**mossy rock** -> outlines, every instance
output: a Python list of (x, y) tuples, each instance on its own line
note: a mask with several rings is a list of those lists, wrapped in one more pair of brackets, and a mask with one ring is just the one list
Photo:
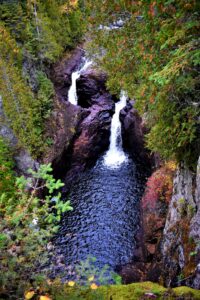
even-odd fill
[(200, 299), (200, 291), (187, 287), (180, 287), (172, 289), (167, 289), (160, 285), (155, 283), (149, 282), (143, 282), (139, 283), (135, 283), (128, 285), (116, 285), (104, 286), (98, 287), (95, 291), (89, 288), (83, 287), (76, 287), (70, 288), (69, 286), (65, 285), (52, 286), (50, 292), (53, 300), (126, 300), (159, 299), (196, 299)]

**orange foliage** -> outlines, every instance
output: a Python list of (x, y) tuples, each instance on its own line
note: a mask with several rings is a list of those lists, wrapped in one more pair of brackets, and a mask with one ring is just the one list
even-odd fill
[(172, 195), (173, 185), (173, 175), (176, 169), (176, 164), (172, 161), (171, 161), (167, 163), (162, 167), (153, 173), (147, 182), (146, 187), (145, 193), (142, 200), (142, 204), (143, 208), (150, 207), (150, 208), (154, 208), (156, 204), (157, 201), (164, 201), (165, 203), (169, 203)]
[(155, 16), (155, 8), (156, 2), (155, 1), (151, 4), (150, 5), (148, 13), (150, 17), (151, 15), (152, 17)]
[(150, 103), (154, 103), (154, 97), (152, 95), (150, 98)]

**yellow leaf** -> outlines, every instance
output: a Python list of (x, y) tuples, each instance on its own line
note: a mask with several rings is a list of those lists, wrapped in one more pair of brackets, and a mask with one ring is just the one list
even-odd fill
[(90, 282), (94, 280), (94, 276), (92, 276), (88, 278), (89, 283)]
[(90, 285), (90, 288), (94, 290), (98, 288), (98, 286), (94, 283)]
[(45, 295), (43, 295), (39, 297), (39, 300), (52, 300), (49, 296)]
[(78, 0), (71, 0), (70, 3), (71, 6), (76, 7), (78, 4)]
[(75, 285), (75, 282), (73, 281), (69, 281), (68, 284), (71, 288), (72, 287)]
[(35, 293), (34, 291), (29, 291), (25, 293), (25, 300), (29, 300), (32, 299)]

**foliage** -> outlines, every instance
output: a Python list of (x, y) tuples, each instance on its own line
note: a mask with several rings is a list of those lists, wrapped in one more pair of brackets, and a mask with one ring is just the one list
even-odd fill
[(100, 269), (95, 265), (96, 259), (95, 257), (91, 257), (89, 256), (85, 261), (81, 261), (79, 265), (76, 265), (76, 272), (78, 279), (78, 284), (81, 285), (85, 285), (89, 280), (89, 285), (91, 285), (91, 282), (95, 281), (98, 285), (106, 285), (110, 283), (121, 284), (121, 277), (114, 272), (109, 270), (109, 266), (107, 265)]
[[(58, 229), (58, 223), (61, 217), (61, 214), (72, 209), (69, 201), (63, 202), (59, 192), (56, 196), (55, 193), (64, 184), (59, 180), (55, 180), (51, 173), (52, 169), (50, 165), (41, 165), (38, 171), (30, 170), (31, 178), (25, 179), (23, 176), (16, 179), (16, 192), (11, 199), (6, 193), (1, 194), (0, 199), (0, 217), (1, 221), (0, 228), (0, 245), (1, 267), (0, 285), (11, 294), (15, 292), (17, 295), (23, 292), (25, 286), (29, 284), (30, 280), (41, 280), (40, 269), (48, 260), (47, 244), (51, 237)], [(44, 197), (44, 188), (48, 191)]]
[[(94, 290), (89, 287), (86, 289), (81, 291), (81, 289), (79, 290), (79, 287), (74, 286), (72, 287), (66, 284), (62, 284), (61, 282), (52, 282), (50, 286), (43, 287), (44, 291), (46, 290), (50, 297), (56, 300), (92, 300), (96, 299), (101, 300), (106, 300), (110, 299), (117, 300), (121, 299), (132, 300), (145, 299), (150, 297), (158, 299), (180, 299), (180, 297), (186, 299), (199, 299), (200, 293), (199, 291), (188, 287), (180, 287), (172, 289), (167, 289), (155, 283), (149, 282), (144, 282), (134, 283), (127, 285), (121, 285), (101, 286)], [(38, 295), (41, 293), (38, 291)], [(78, 296), (78, 291), (80, 292)], [(37, 299), (36, 297), (32, 299)]]
[[(195, 164), (200, 150), (200, 126), (198, 117), (200, 112), (199, 97), (199, 64), (200, 52), (199, 48), (200, 42), (198, 37), (200, 4), (197, 0), (166, 1), (160, 0), (139, 1), (119, 0), (113, 1), (107, 0), (102, 4), (88, 0), (87, 4), (90, 8), (91, 14), (90, 21), (92, 28), (91, 33), (93, 37), (91, 53), (99, 53), (98, 59), (109, 76), (108, 86), (113, 93), (119, 93), (120, 89), (126, 90), (131, 98), (136, 98), (136, 107), (142, 115), (145, 113), (146, 122), (150, 129), (147, 139), (147, 146), (153, 151), (159, 152), (163, 157), (186, 161), (190, 167)], [(124, 26), (119, 29), (108, 30), (106, 27), (99, 29), (100, 24), (108, 26), (121, 18), (124, 22)]]
[[(16, 1), (3, 1), (0, 5), (0, 13), (3, 24), (10, 33), (13, 38), (15, 38), (20, 47), (25, 49), (38, 60), (52, 63), (61, 55), (65, 47), (72, 47), (82, 35), (85, 25), (79, 5), (74, 6), (73, 9), (67, 9), (71, 6), (71, 1), (61, 1), (57, 0), (47, 1), (34, 0), (22, 1)], [(67, 10), (62, 10), (64, 6)], [(71, 32), (76, 28), (75, 32)]]
[(158, 201), (162, 201), (168, 204), (170, 202), (172, 194), (173, 188), (173, 176), (174, 172), (176, 169), (176, 164), (173, 163), (175, 162), (168, 162), (168, 163), (164, 165), (164, 166), (157, 170), (149, 177), (147, 182), (146, 187), (145, 193), (142, 199), (142, 204), (143, 208), (147, 208), (146, 207), (154, 209), (157, 202)]
[(41, 115), (43, 119), (44, 119), (50, 116), (50, 113), (53, 107), (53, 102), (54, 90), (52, 82), (48, 79), (45, 73), (41, 71), (38, 71), (37, 75), (38, 87), (38, 92), (37, 96), (39, 100), (40, 106)]
[[(121, 285), (121, 277), (113, 272), (109, 272), (108, 266), (104, 266), (101, 270), (95, 266), (96, 259), (93, 257), (89, 257), (84, 261), (83, 261), (77, 266), (76, 271), (77, 275), (75, 280), (66, 281), (64, 285), (60, 282), (58, 278), (54, 280), (48, 280), (46, 287), (44, 282), (40, 289), (41, 293), (46, 293), (51, 294), (49, 287), (53, 287), (59, 284), (63, 285), (58, 289), (62, 289), (66, 287), (68, 288), (67, 294), (63, 295), (64, 299), (77, 300), (85, 299), (84, 295), (85, 295), (89, 292), (93, 300), (101, 300), (105, 299), (103, 293), (100, 288), (102, 286), (109, 286), (109, 284), (113, 283), (117, 285)], [(27, 290), (26, 295), (35, 295), (38, 291), (33, 289), (32, 287), (31, 289)]]
[(15, 191), (14, 186), (15, 179), (15, 175), (13, 170), (14, 166), (14, 162), (12, 158), (12, 154), (9, 149), (9, 147), (4, 140), (0, 137), (0, 196), (2, 193), (6, 193), (7, 197), (12, 197)]
[(0, 25), (0, 79), (1, 93), (3, 100), (3, 105), (4, 113), (14, 132), (18, 138), (21, 145), (23, 145), (32, 152), (34, 153), (36, 149), (40, 148), (42, 145), (42, 141), (40, 137), (42, 130), (42, 126), (39, 125), (40, 116), (39, 107), (36, 106), (36, 102), (34, 100), (34, 96), (30, 89), (27, 85), (24, 79), (22, 78), (21, 73), (16, 64), (21, 62), (21, 55), (20, 50), (15, 41), (4, 27)]
[[(72, 49), (80, 40), (85, 29), (85, 23), (82, 12), (78, 4), (70, 9), (71, 5), (71, 1), (63, 1), (59, 0), (47, 1), (34, 0), (22, 1), (10, 0), (12, 1), (0, 1), (0, 94), (3, 99), (3, 107), (6, 118), (9, 125), (13, 130), (21, 145), (28, 149), (31, 154), (36, 157), (40, 157), (45, 150), (43, 139), (45, 132), (45, 121), (50, 115), (53, 105), (54, 92), (52, 83), (45, 72), (50, 65), (60, 58), (60, 57), (66, 49)], [(64, 5), (66, 10), (61, 9)]]

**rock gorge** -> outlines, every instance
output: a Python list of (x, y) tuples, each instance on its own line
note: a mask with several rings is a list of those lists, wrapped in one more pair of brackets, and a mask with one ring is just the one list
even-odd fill
[(29, 1), (1, 0), (0, 5), (0, 271), (0, 299), (24, 300), (89, 300), (200, 299), (200, 93), (200, 45), (199, 32), (200, 0), (137, 1), (121, 0), (112, 1), (74, 0)]
[[(141, 231), (138, 236), (138, 248), (134, 254), (135, 261), (121, 268), (120, 273), (125, 283), (148, 280), (162, 283), (166, 286), (172, 286), (187, 285), (200, 290), (200, 268), (199, 264), (200, 252), (200, 225), (199, 221), (200, 205), (200, 159), (196, 171), (191, 172), (185, 165), (180, 165), (175, 172), (173, 182), (173, 192), (170, 203), (163, 203), (164, 199), (158, 199), (153, 209), (144, 208), (141, 201)], [(50, 77), (54, 85), (56, 94), (52, 115), (47, 125), (47, 131), (53, 142), (41, 162), (46, 163), (52, 162), (55, 177), (64, 179), (66, 186), (64, 193), (68, 193), (68, 188), (74, 179), (87, 169), (92, 167), (100, 156), (108, 149), (110, 132), (111, 120), (114, 113), (114, 107), (116, 100), (116, 96), (110, 95), (106, 87), (106, 74), (102, 72), (95, 66), (89, 67), (80, 77), (77, 81), (78, 107), (68, 102), (68, 91), (71, 84), (71, 74), (81, 62), (84, 50), (77, 48), (70, 57), (65, 57), (59, 62), (53, 66), (50, 72)], [(122, 136), (124, 149), (132, 156), (136, 158), (142, 165), (148, 176), (160, 167), (161, 162), (157, 154), (151, 154), (145, 147), (145, 140), (144, 136), (147, 131), (145, 123), (134, 108), (134, 101), (128, 101), (126, 107), (121, 111), (120, 118), (122, 125)], [(16, 158), (17, 165), (20, 171), (24, 172), (30, 165), (38, 164), (29, 158), (28, 154), (22, 150), (23, 155), (20, 159)], [(22, 168), (20, 162), (26, 163)]]
[[(137, 281), (149, 280), (157, 282), (162, 282), (167, 286), (187, 285), (199, 289), (200, 285), (199, 264), (199, 242), (200, 236), (199, 227), (199, 201), (200, 197), (199, 190), (199, 163), (198, 161), (197, 172), (191, 171), (183, 164), (170, 174), (173, 179), (173, 193), (169, 203), (162, 199), (158, 199), (153, 209), (144, 208), (141, 199), (142, 231), (138, 237), (138, 249), (135, 254), (135, 262), (121, 269), (121, 273), (126, 283)], [(71, 74), (81, 62), (82, 50), (76, 49), (70, 58), (65, 59), (55, 66), (52, 73), (52, 77), (57, 93), (57, 101), (51, 122), (53, 130), (51, 134), (54, 136), (54, 144), (44, 161), (49, 161), (53, 162), (55, 174), (64, 176), (68, 185), (79, 173), (92, 166), (103, 152), (108, 149), (111, 119), (114, 112), (114, 104), (116, 97), (109, 94), (106, 88), (106, 75), (95, 67), (91, 67), (82, 74), (77, 82), (77, 90), (79, 102), (79, 106), (74, 106), (67, 101), (68, 90), (71, 83)], [(144, 136), (147, 131), (144, 122), (134, 108), (134, 101), (129, 101), (120, 114), (120, 119), (122, 123), (122, 135), (124, 148), (132, 155), (137, 158), (148, 172), (148, 176), (160, 168), (161, 161), (156, 153), (152, 155), (145, 148)], [(66, 169), (63, 169), (64, 164)]]

